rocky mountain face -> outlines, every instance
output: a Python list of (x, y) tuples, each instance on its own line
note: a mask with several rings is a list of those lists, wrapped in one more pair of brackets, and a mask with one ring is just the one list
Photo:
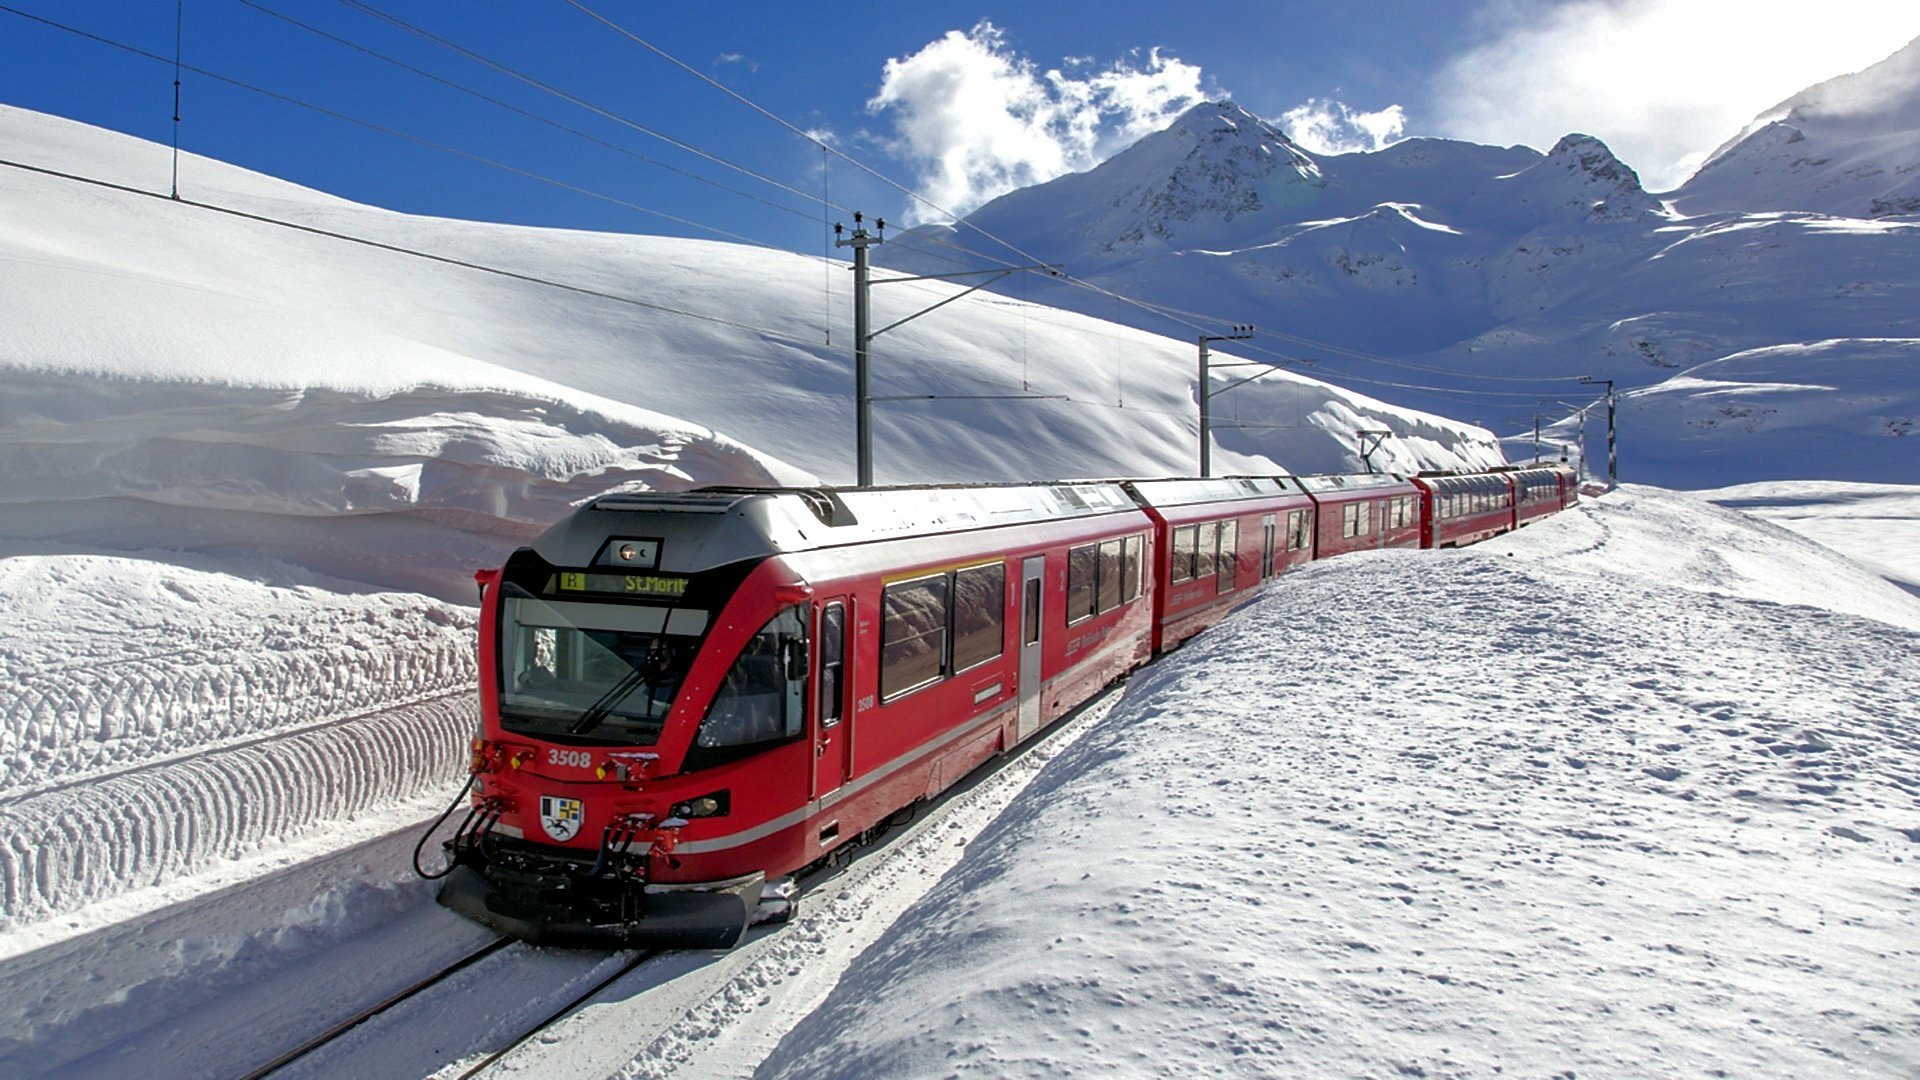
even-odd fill
[[(1289, 357), (1301, 371), (1408, 406), (1516, 432), (1592, 394), (1578, 378), (1612, 379), (1622, 390), (1659, 387), (1697, 365), (1766, 348), (1807, 364), (1809, 386), (1823, 385), (1818, 367), (1849, 363), (1851, 341), (1884, 358), (1884, 340), (1920, 339), (1920, 146), (1920, 45), (1911, 45), (1878, 67), (1807, 90), (1724, 149), (1683, 189), (1658, 198), (1596, 137), (1570, 133), (1547, 152), (1422, 138), (1368, 153), (1314, 156), (1233, 102), (1207, 102), (1093, 170), (1012, 193), (980, 208), (958, 226), (927, 226), (890, 239), (875, 258), (890, 268), (930, 274), (989, 265), (981, 256), (1060, 264), (1078, 284), (1011, 278), (1000, 290), (1178, 337), (1220, 333), (1233, 322), (1261, 327), (1249, 358)], [(1884, 436), (1914, 431), (1920, 375), (1877, 360), (1872, 369), (1905, 381), (1881, 395), (1861, 395), (1835, 476), (1876, 479), (1911, 468), (1889, 465)], [(1254, 384), (1227, 397), (1249, 428), (1287, 421)], [(1770, 428), (1712, 424), (1706, 435), (1768, 437)], [(1170, 316), (1114, 298), (1104, 289), (1176, 314)], [(1689, 393), (1741, 394), (1734, 384)], [(1783, 453), (1722, 456), (1780, 461)], [(1700, 415), (1663, 405), (1659, 416)]]

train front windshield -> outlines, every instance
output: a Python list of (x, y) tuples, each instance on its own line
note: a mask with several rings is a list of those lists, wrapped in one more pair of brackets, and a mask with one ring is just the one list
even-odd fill
[(649, 746), (657, 740), (695, 654), (705, 617), (692, 627), (685, 610), (646, 604), (613, 604), (541, 599), (510, 589), (503, 599), (500, 623), (500, 716), (503, 729), (533, 736)]

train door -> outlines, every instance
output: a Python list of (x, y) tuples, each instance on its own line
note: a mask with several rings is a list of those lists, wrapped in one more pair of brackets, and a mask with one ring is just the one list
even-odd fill
[(1278, 529), (1276, 514), (1267, 514), (1262, 517), (1263, 545), (1262, 549), (1260, 578), (1263, 582), (1276, 576), (1276, 564)]
[(851, 685), (848, 642), (850, 635), (849, 603), (844, 597), (829, 598), (819, 606), (818, 627), (814, 639), (816, 643), (814, 757), (812, 797), (818, 799), (835, 791), (846, 781), (852, 741), (850, 727), (846, 722)]
[(1038, 729), (1040, 721), (1040, 699), (1042, 687), (1042, 611), (1046, 558), (1042, 555), (1024, 559), (1022, 563), (1021, 617), (1019, 654), (1017, 738), (1023, 741)]

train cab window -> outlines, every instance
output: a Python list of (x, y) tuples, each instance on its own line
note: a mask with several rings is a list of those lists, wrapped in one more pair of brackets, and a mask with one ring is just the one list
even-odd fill
[(1123, 555), (1121, 603), (1131, 601), (1140, 595), (1143, 564), (1143, 547), (1144, 539), (1140, 534), (1124, 538)]
[(1068, 553), (1068, 569), (1065, 620), (1069, 625), (1090, 617), (1096, 613), (1095, 607), (1099, 565), (1098, 546), (1092, 544), (1070, 549)]
[(1100, 612), (1111, 610), (1121, 603), (1124, 563), (1124, 542), (1119, 538), (1100, 543), (1096, 609)]
[(955, 672), (962, 672), (1003, 654), (1006, 599), (1006, 569), (1003, 562), (960, 570), (955, 573), (953, 612), (953, 667)]
[(880, 693), (884, 701), (939, 680), (946, 673), (949, 577), (941, 574), (893, 584), (884, 588), (882, 602)]
[(1233, 521), (1220, 522), (1218, 528), (1219, 541), (1216, 569), (1219, 578), (1218, 591), (1223, 592), (1232, 590), (1237, 582), (1238, 553), (1237, 546), (1237, 522)]
[(1217, 573), (1218, 539), (1218, 529), (1215, 523), (1207, 523), (1197, 526), (1196, 557), (1192, 576), (1197, 579), (1211, 578)]
[[(657, 739), (699, 645), (698, 632), (704, 629), (704, 613), (635, 604), (593, 604), (537, 598), (511, 582), (504, 585), (500, 621), (500, 718), (506, 731), (539, 737), (576, 736), (613, 744), (651, 744)], [(676, 619), (676, 612), (698, 617)]]
[(802, 733), (807, 672), (805, 608), (791, 605), (774, 616), (748, 641), (726, 675), (696, 733), (695, 748), (701, 751), (754, 747), (795, 738)]
[(1171, 582), (1178, 583), (1192, 579), (1195, 575), (1196, 556), (1198, 544), (1198, 526), (1185, 526), (1174, 529), (1172, 534), (1173, 538), (1171, 560)]
[(845, 669), (845, 606), (836, 602), (826, 606), (822, 613), (820, 637), (818, 645), (820, 666), (818, 712), (821, 727), (831, 727), (841, 721), (844, 698), (843, 676)]

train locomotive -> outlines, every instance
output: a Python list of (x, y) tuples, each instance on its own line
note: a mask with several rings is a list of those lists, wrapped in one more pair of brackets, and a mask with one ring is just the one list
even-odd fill
[[(500, 932), (534, 942), (588, 947), (731, 947), (751, 923), (792, 913), (794, 876), (880, 830), (899, 811), (940, 792), (994, 756), (1015, 747), (1134, 668), (1216, 622), (1247, 595), (1304, 561), (1376, 546), (1447, 546), (1468, 536), (1433, 527), (1457, 479), (1358, 476), (1191, 479), (852, 489), (705, 488), (681, 493), (616, 493), (589, 502), (494, 570), (481, 571), (480, 730), (472, 746), (467, 817), (446, 842), (441, 903)], [(1572, 503), (1578, 495), (1570, 470), (1547, 468), (1476, 473), (1474, 483), (1505, 489), (1503, 532)]]

